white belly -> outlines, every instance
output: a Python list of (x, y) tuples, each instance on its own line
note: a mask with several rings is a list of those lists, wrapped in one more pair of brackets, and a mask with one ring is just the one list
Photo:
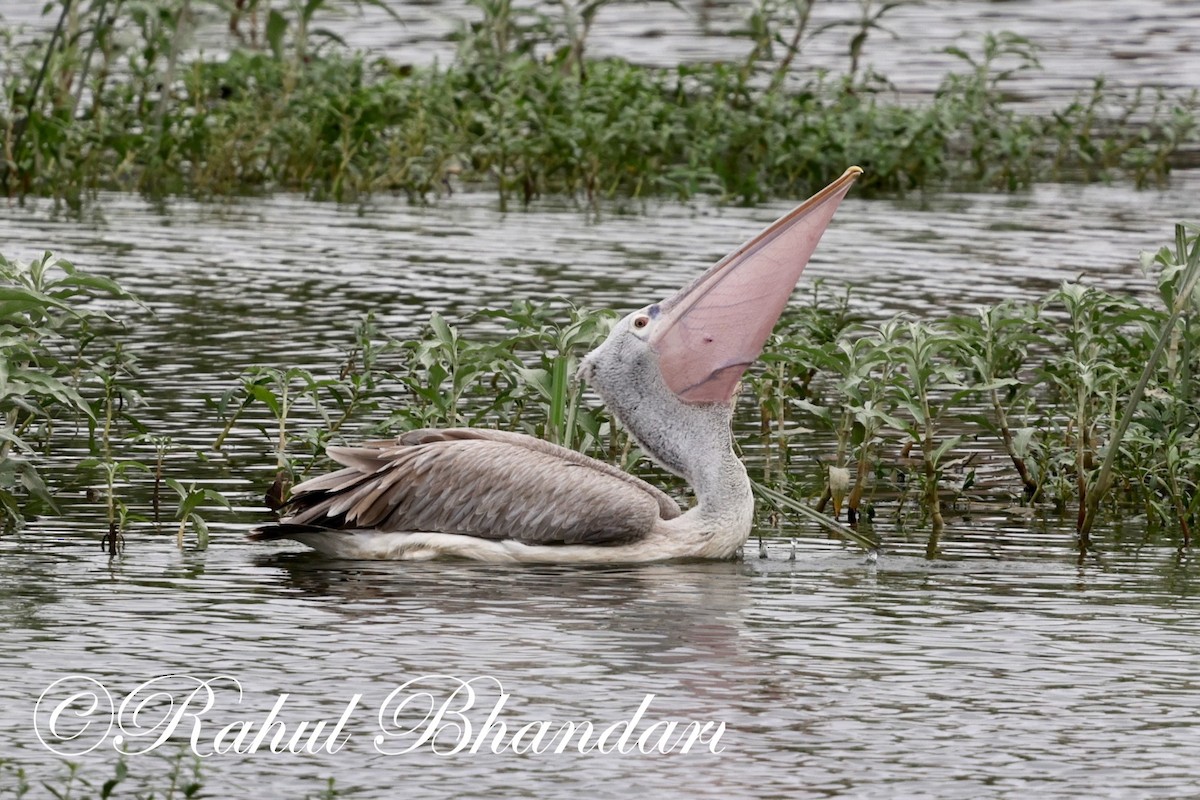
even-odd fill
[(384, 532), (364, 530), (349, 530), (324, 533), (296, 533), (292, 538), (328, 556), (347, 559), (391, 560), (425, 560), (443, 557), (457, 557), (492, 563), (566, 563), (591, 564), (635, 563), (684, 558), (731, 558), (744, 539), (734, 542), (727, 538), (719, 542), (682, 537), (676, 532), (669, 536), (652, 535), (631, 544), (612, 546), (563, 545), (530, 545), (511, 540), (490, 540), (464, 535), (429, 532)]

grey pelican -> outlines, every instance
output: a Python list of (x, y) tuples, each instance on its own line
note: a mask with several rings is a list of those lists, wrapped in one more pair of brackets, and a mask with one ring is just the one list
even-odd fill
[(751, 533), (754, 505), (751, 482), (732, 445), (731, 418), (740, 377), (760, 353), (821, 236), (861, 169), (854, 167), (667, 299), (632, 312), (617, 323), (605, 341), (583, 359), (578, 372), (654, 462), (688, 481), (697, 502), (686, 512), (661, 490), (606, 463), (526, 435), (486, 429), (415, 430), (388, 440), (326, 450), (344, 468), (296, 485), (281, 522), (252, 530), (251, 540), (294, 539), (330, 556), (357, 559), (423, 559), (449, 555), (491, 562), (576, 563), (621, 563), (683, 558), (728, 558), (735, 554)]

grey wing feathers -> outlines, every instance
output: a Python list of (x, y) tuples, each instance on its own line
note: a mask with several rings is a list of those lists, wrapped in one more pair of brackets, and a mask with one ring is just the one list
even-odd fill
[(329, 447), (328, 454), (345, 468), (297, 485), (284, 524), (391, 531), (434, 531), (497, 539), (512, 539), (531, 544), (620, 544), (644, 536), (658, 520), (679, 516), (679, 506), (663, 492), (615, 468), (567, 449), (521, 434), (479, 429), (415, 430), (392, 440), (371, 442), (359, 447)]

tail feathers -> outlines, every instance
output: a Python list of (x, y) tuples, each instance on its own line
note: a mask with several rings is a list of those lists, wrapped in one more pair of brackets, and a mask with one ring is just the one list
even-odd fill
[(314, 525), (291, 523), (278, 523), (258, 527), (250, 530), (247, 536), (252, 541), (271, 541), (292, 538), (295, 534), (326, 533), (335, 532), (335, 529)]

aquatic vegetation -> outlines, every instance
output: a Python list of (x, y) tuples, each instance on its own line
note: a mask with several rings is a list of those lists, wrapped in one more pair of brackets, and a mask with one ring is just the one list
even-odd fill
[(1026, 501), (1037, 499), (1041, 485), (1030, 457), (1030, 449), (1034, 428), (1026, 426), (1015, 427), (1014, 423), (1025, 419), (1020, 409), (1028, 409), (1032, 402), (1030, 395), (1035, 384), (1017, 379), (1029, 356), (1030, 348), (1038, 340), (1035, 323), (1039, 319), (1037, 306), (1004, 301), (993, 306), (980, 307), (975, 317), (952, 318), (949, 323), (956, 331), (964, 349), (963, 355), (975, 381), (982, 387), (975, 390), (984, 394), (991, 413), (972, 416), (971, 421), (999, 440), (1022, 485)]
[[(121, 796), (132, 789), (127, 784), (137, 782), (137, 770), (131, 769), (127, 757), (120, 757), (111, 766), (111, 776), (101, 782), (98, 776), (88, 773), (79, 762), (62, 761), (63, 774), (55, 778), (38, 781), (41, 787), (50, 796), (63, 800), (76, 797), (99, 798), (104, 799)], [(185, 752), (181, 750), (169, 758), (152, 760), (166, 762), (166, 772), (154, 779), (152, 787), (140, 786), (136, 797), (166, 800), (200, 797), (203, 785), (200, 775), (202, 762), (196, 757), (185, 759)], [(33, 788), (28, 771), (14, 762), (0, 757), (0, 776), (7, 777), (0, 791), (0, 798), (12, 797), (16, 800), (28, 796)]]
[[(27, 264), (0, 256), (0, 452), (0, 510), (6, 531), (21, 526), (26, 518), (55, 511), (53, 492), (45, 485), (37, 467), (38, 456), (59, 426), (87, 425), (90, 431), (101, 423), (106, 438), (118, 411), (116, 383), (110, 379), (114, 352), (101, 334), (105, 326), (116, 322), (95, 303), (105, 299), (132, 301), (132, 297), (112, 280), (81, 271), (67, 261), (47, 253)], [(98, 399), (88, 400), (96, 383), (104, 387)], [(116, 517), (116, 507), (110, 507), (110, 515)]]
[[(56, 447), (64, 441), (85, 443), (89, 455), (73, 460), (71, 471), (92, 499), (103, 504), (106, 529), (100, 544), (115, 556), (124, 545), (124, 532), (133, 517), (128, 494), (147, 476), (153, 476), (152, 521), (159, 524), (159, 501), (163, 481), (181, 495), (180, 536), (189, 522), (203, 541), (207, 531), (198, 509), (200, 499), (228, 507), (228, 502), (212, 489), (183, 491), (176, 480), (164, 477), (164, 460), (173, 443), (167, 438), (149, 433), (137, 414), (145, 399), (135, 387), (137, 360), (122, 346), (123, 318), (138, 301), (113, 280), (77, 269), (72, 263), (47, 253), (27, 264), (0, 256), (0, 502), (4, 533), (19, 529), (31, 518), (60, 513), (56, 496), (70, 487), (60, 466), (56, 483), (47, 484), (43, 466), (54, 460)], [(132, 444), (148, 441), (157, 453), (153, 468), (132, 455)]]
[(197, 487), (194, 482), (185, 486), (175, 479), (167, 479), (166, 484), (179, 496), (179, 504), (175, 514), (180, 523), (177, 532), (177, 545), (181, 550), (184, 545), (184, 537), (189, 523), (196, 533), (196, 548), (202, 550), (207, 548), (209, 539), (208, 523), (200, 512), (201, 504), (210, 503), (231, 511), (230, 502), (222, 493), (210, 488)]
[(863, 67), (863, 50), (898, 2), (862, 2), (853, 29), (844, 75), (796, 75), (795, 60), (805, 43), (832, 26), (809, 27), (812, 2), (764, 2), (752, 10), (747, 31), (753, 45), (744, 63), (648, 68), (613, 59), (586, 59), (586, 40), (594, 20), (610, 3), (564, 3), (556, 10), (479, 0), (483, 21), (463, 26), (456, 56), (447, 66), (417, 69), (347, 51), (313, 19), (331, 8), (332, 2), (299, 3), (254, 17), (255, 3), (216, 7), (230, 15), (229, 54), (221, 60), (191, 58), (182, 45), (194, 33), (202, 1), (116, 4), (60, 2), (58, 23), (48, 41), (6, 48), (0, 71), (0, 184), (7, 196), (48, 195), (77, 206), (100, 189), (213, 196), (286, 190), (343, 201), (391, 191), (422, 201), (464, 184), (493, 188), (502, 205), (560, 193), (591, 203), (607, 198), (712, 194), (742, 202), (804, 194), (850, 162), (866, 167), (865, 191), (896, 192), (966, 186), (1012, 190), (1043, 180), (1100, 180), (1125, 175), (1139, 185), (1165, 181), (1177, 148), (1200, 138), (1195, 97), (1117, 96), (1099, 79), (1091, 93), (1044, 117), (1019, 114), (1006, 99), (1013, 79), (1040, 66), (1033, 43), (1012, 34), (989, 34), (974, 48), (952, 48), (964, 68), (947, 76), (932, 99), (916, 105), (891, 100), (885, 78)]
[[(1114, 481), (1114, 469), (1121, 445), (1152, 380), (1157, 377), (1159, 363), (1169, 346), (1174, 352), (1165, 380), (1160, 385), (1160, 394), (1175, 400), (1173, 425), (1157, 428), (1166, 438), (1158, 448), (1164, 457), (1166, 480), (1159, 483), (1169, 493), (1186, 545), (1189, 541), (1197, 503), (1195, 495), (1196, 471), (1186, 468), (1196, 464), (1197, 442), (1186, 442), (1186, 431), (1190, 426), (1192, 437), (1200, 426), (1194, 402), (1197, 388), (1194, 384), (1196, 342), (1189, 334), (1200, 306), (1200, 236), (1193, 225), (1190, 240), (1187, 226), (1177, 225), (1174, 250), (1165, 247), (1147, 260), (1147, 266), (1155, 264), (1161, 269), (1159, 288), (1168, 314), (1153, 337), (1153, 348), (1140, 363), (1144, 364), (1136, 384), (1124, 399), (1124, 408), (1111, 433), (1102, 464), (1081, 488), (1079, 533), (1081, 548), (1088, 547), (1092, 528), (1101, 502)], [(1154, 428), (1143, 424), (1141, 433), (1143, 441)], [(1184, 486), (1193, 489), (1191, 498), (1182, 494)]]
[[(403, 341), (382, 336), (369, 318), (357, 326), (356, 341), (336, 375), (323, 376), (304, 369), (255, 368), (246, 372), (220, 399), (208, 403), (225, 425), (213, 446), (220, 451), (232, 430), (246, 424), (249, 413), (259, 403), (269, 412), (273, 431), (256, 419), (248, 423), (258, 427), (275, 448), (280, 492), (308, 473), (321, 458), (326, 443), (339, 440), (347, 422), (357, 436), (384, 436), (425, 427), (494, 426), (525, 433), (605, 459), (635, 459), (629, 438), (614, 429), (607, 413), (583, 403), (584, 387), (574, 378), (580, 358), (604, 338), (617, 316), (611, 311), (590, 312), (567, 306), (516, 301), (507, 309), (482, 309), (463, 324), (490, 324), (494, 334), (486, 340), (464, 337), (457, 327), (435, 312), (419, 335)], [(293, 407), (302, 401), (306, 410), (302, 430), (295, 431)], [(390, 413), (380, 414), (384, 397), (389, 398)], [(497, 323), (505, 334), (496, 334)]]
[[(1075, 515), (1080, 552), (1096, 547), (1091, 532), (1102, 513), (1117, 518), (1137, 508), (1187, 546), (1200, 514), (1200, 405), (1200, 327), (1196, 323), (1200, 278), (1200, 227), (1180, 225), (1173, 244), (1142, 259), (1158, 291), (1158, 303), (1108, 293), (1082, 283), (1067, 283), (1034, 302), (1005, 301), (960, 318), (863, 323), (850, 293), (834, 295), (819, 285), (783, 319), (756, 369), (747, 373), (735, 423), (744, 446), (758, 435), (759, 452), (746, 454), (761, 504), (760, 530), (789, 514), (867, 547), (920, 528), (930, 557), (939, 551), (945, 509), (973, 500), (1037, 506), (1043, 513)], [(282, 504), (293, 481), (325, 465), (325, 446), (342, 441), (384, 437), (421, 427), (484, 426), (528, 433), (615, 463), (682, 496), (682, 483), (646, 463), (632, 441), (574, 378), (580, 358), (606, 336), (616, 316), (557, 303), (517, 302), (505, 309), (484, 309), (455, 322), (436, 314), (410, 339), (389, 338), (369, 316), (352, 327), (342, 357), (325, 369), (276, 366), (250, 369), (209, 404), (225, 425), (212, 450), (226, 450), (233, 435), (239, 449), (271, 454), (275, 477), (268, 505)], [(74, 469), (104, 504), (108, 551), (118, 552), (130, 521), (156, 521), (163, 488), (177, 495), (177, 542), (191, 526), (204, 547), (210, 512), (225, 513), (229, 499), (192, 475), (173, 476), (164, 464), (176, 445), (139, 422), (135, 367), (97, 301), (131, 301), (121, 287), (48, 256), (27, 265), (0, 259), (1, 412), (0, 493), (9, 530), (29, 515), (56, 513), (54, 496), (65, 487), (45, 485), (39, 466), (61, 442), (88, 441), (91, 454)], [(846, 526), (821, 515), (832, 499), (834, 516), (846, 508)]]
[[(1033, 304), (1006, 301), (969, 317), (921, 321), (894, 319), (872, 327), (858, 323), (849, 297), (832, 297), (820, 288), (779, 327), (756, 370), (747, 374), (739, 428), (759, 431), (763, 448), (750, 464), (765, 528), (772, 514), (793, 514), (864, 545), (910, 527), (906, 506), (911, 500), (926, 526), (928, 555), (939, 551), (943, 510), (963, 498), (1044, 505), (1062, 513), (1077, 508), (1081, 552), (1093, 546), (1083, 521), (1108, 496), (1114, 515), (1136, 506), (1151, 507), (1162, 525), (1177, 527), (1186, 543), (1200, 505), (1194, 493), (1200, 426), (1195, 404), (1200, 370), (1200, 336), (1190, 315), (1196, 292), (1197, 236), (1181, 229), (1180, 242), (1147, 260), (1159, 273), (1169, 312), (1081, 284), (1066, 284)], [(647, 466), (603, 409), (580, 404), (583, 389), (569, 380), (578, 358), (604, 337), (612, 316), (519, 303), (506, 310), (485, 310), (455, 326), (435, 314), (425, 332), (413, 340), (381, 344), (382, 362), (399, 357), (401, 366), (382, 370), (378, 388), (392, 396), (396, 410), (382, 419), (364, 420), (358, 431), (380, 436), (419, 427), (469, 424), (517, 430), (564, 443), (681, 492), (679, 483)], [(819, 514), (836, 495), (845, 496), (850, 532)], [(1007, 480), (994, 470), (986, 487), (976, 479), (981, 460), (1011, 466)], [(467, 335), (467, 329), (498, 320), (505, 328)], [(309, 465), (321, 451), (304, 449), (300, 456)]]
[[(50, 796), (62, 800), (73, 798), (100, 798), (136, 797), (142, 800), (181, 800), (205, 797), (204, 761), (186, 748), (179, 748), (170, 754), (141, 754), (134, 758), (120, 756), (105, 771), (111, 777), (103, 778), (79, 763), (67, 760), (62, 762), (60, 774), (40, 780), (30, 774), (32, 770), (9, 758), (0, 758), (0, 800), (44, 796), (32, 794), (35, 783)], [(319, 792), (303, 794), (304, 800), (333, 800), (344, 795), (334, 777), (328, 777)]]

